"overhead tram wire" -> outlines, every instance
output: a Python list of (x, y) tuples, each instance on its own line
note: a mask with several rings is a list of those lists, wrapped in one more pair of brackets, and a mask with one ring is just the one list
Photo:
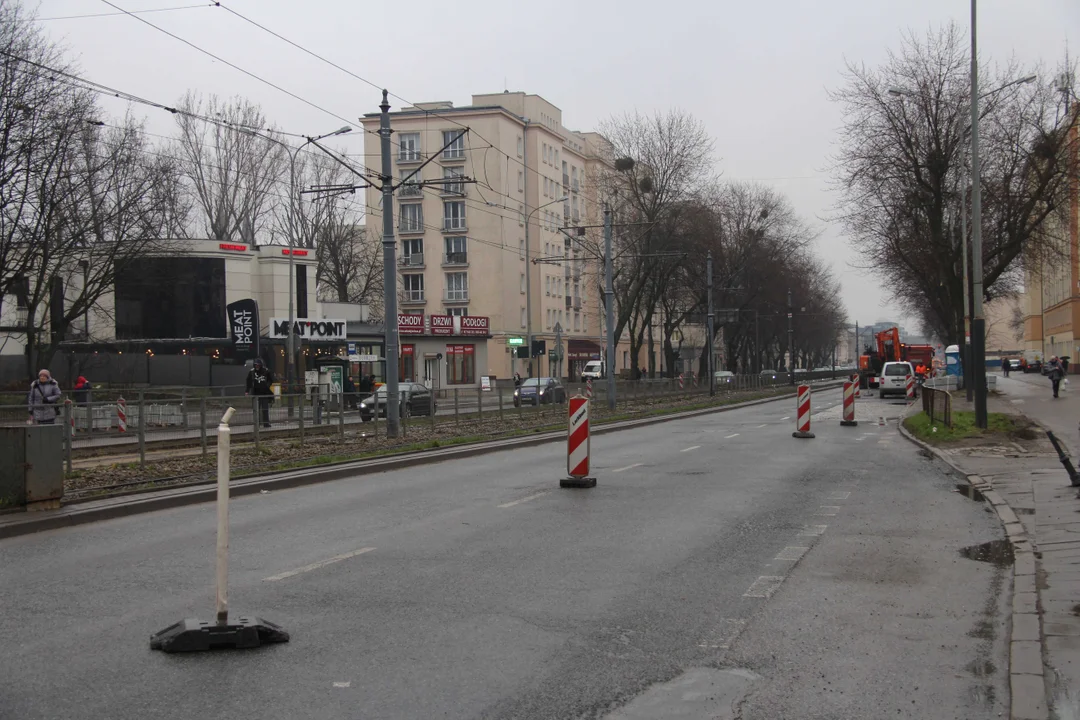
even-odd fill
[[(145, 14), (194, 9), (211, 8), (219, 3), (214, 2), (200, 3), (202, 4), (162, 8), (149, 9), (130, 11), (136, 14)], [(37, 18), (38, 21), (49, 21), (93, 18), (119, 16), (126, 14), (122, 12), (108, 12), (104, 13), (98, 13), (77, 15)]]

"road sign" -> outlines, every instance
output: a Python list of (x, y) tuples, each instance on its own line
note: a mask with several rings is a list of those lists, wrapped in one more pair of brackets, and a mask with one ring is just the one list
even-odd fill
[(521, 346), (525, 345), (525, 339), (520, 337), (509, 337), (507, 340), (507, 345), (512, 346)]

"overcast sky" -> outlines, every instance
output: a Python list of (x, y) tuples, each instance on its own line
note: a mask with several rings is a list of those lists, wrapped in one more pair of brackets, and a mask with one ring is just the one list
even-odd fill
[[(647, 112), (678, 107), (702, 120), (716, 141), (717, 167), (727, 179), (759, 179), (783, 191), (801, 214), (820, 229), (819, 251), (832, 265), (841, 283), (849, 318), (862, 324), (901, 317), (874, 277), (849, 268), (850, 247), (838, 228), (823, 221), (834, 201), (826, 172), (839, 121), (837, 107), (826, 99), (826, 91), (839, 85), (844, 59), (876, 66), (906, 28), (924, 30), (953, 20), (968, 27), (969, 0), (808, 0), (617, 2), (586, 0), (518, 3), (487, 1), (381, 3), (368, 0), (223, 0), (227, 6), (411, 102), (447, 100), (466, 105), (474, 93), (520, 90), (541, 95), (562, 109), (565, 127), (589, 131), (605, 118), (631, 110)], [(50, 36), (65, 43), (86, 78), (163, 103), (175, 102), (188, 88), (227, 96), (241, 95), (260, 104), (273, 124), (288, 132), (318, 134), (340, 128), (342, 120), (308, 106), (126, 15), (45, 21)], [(140, 16), (349, 121), (378, 108), (379, 91), (301, 52), (224, 10), (205, 6)], [(1080, 55), (1080, 2), (1076, 0), (980, 0), (979, 52), (996, 60), (1055, 66), (1072, 40), (1072, 56)], [(117, 12), (100, 0), (40, 0), (40, 18)], [(199, 4), (190, 0), (111, 0), (126, 11)], [(136, 106), (156, 132), (171, 133), (173, 120), (166, 112)], [(122, 114), (125, 104), (107, 99), (101, 102), (110, 113)], [(362, 152), (361, 136), (342, 142), (352, 152)]]

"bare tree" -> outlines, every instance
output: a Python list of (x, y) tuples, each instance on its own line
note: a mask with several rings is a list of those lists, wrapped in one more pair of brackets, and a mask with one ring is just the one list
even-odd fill
[[(962, 336), (963, 284), (959, 232), (970, 173), (969, 59), (963, 33), (953, 24), (921, 37), (907, 33), (898, 53), (891, 53), (881, 68), (848, 65), (842, 87), (830, 95), (842, 108), (844, 119), (833, 171), (841, 194), (835, 219), (845, 228), (866, 269), (879, 275), (883, 285), (933, 332), (952, 343)], [(1068, 158), (1075, 150), (1067, 132), (1068, 116), (1062, 110), (1063, 95), (1047, 82), (1018, 83), (1027, 71), (1011, 65), (999, 70), (979, 68), (988, 92), (981, 105), (983, 216), (983, 256), (974, 260), (976, 273), (981, 271), (987, 298), (1015, 289), (1024, 252), (1050, 251), (1055, 245), (1052, 214), (1063, 205), (1068, 179)]]
[[(224, 242), (241, 242), (256, 246), (269, 223), (271, 190), (288, 170), (288, 159), (282, 146), (254, 133), (267, 132), (265, 119), (260, 108), (239, 97), (227, 102), (213, 96), (206, 99), (190, 92), (181, 100), (176, 118), (180, 133), (178, 141), (182, 170), (187, 179), (197, 207), (201, 210), (203, 230), (208, 238)], [(204, 117), (216, 118), (218, 122), (207, 122)]]

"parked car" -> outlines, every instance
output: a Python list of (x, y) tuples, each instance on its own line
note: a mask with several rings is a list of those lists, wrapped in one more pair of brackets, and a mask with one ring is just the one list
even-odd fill
[[(431, 391), (424, 384), (403, 382), (399, 384), (399, 396), (402, 400), (401, 415), (406, 418), (415, 415), (431, 415), (437, 410), (437, 404)], [(362, 421), (368, 421), (373, 419), (377, 408), (378, 416), (386, 417), (387, 390), (386, 385), (381, 385), (373, 395), (360, 402), (360, 416)]]
[(602, 360), (591, 360), (586, 363), (581, 375), (581, 381), (584, 383), (587, 379), (591, 379), (595, 381), (604, 377), (604, 366)]
[(777, 370), (773, 369), (763, 369), (760, 373), (761, 376), (770, 378), (775, 380), (779, 374)]
[(566, 389), (554, 378), (543, 377), (539, 378), (528, 378), (514, 391), (514, 405), (519, 406), (524, 404), (535, 405), (566, 402)]
[(714, 378), (717, 385), (734, 382), (735, 374), (730, 371), (719, 370), (714, 372)]
[(879, 380), (879, 397), (883, 398), (893, 394), (906, 395), (907, 378), (915, 376), (914, 370), (909, 362), (885, 362)]

